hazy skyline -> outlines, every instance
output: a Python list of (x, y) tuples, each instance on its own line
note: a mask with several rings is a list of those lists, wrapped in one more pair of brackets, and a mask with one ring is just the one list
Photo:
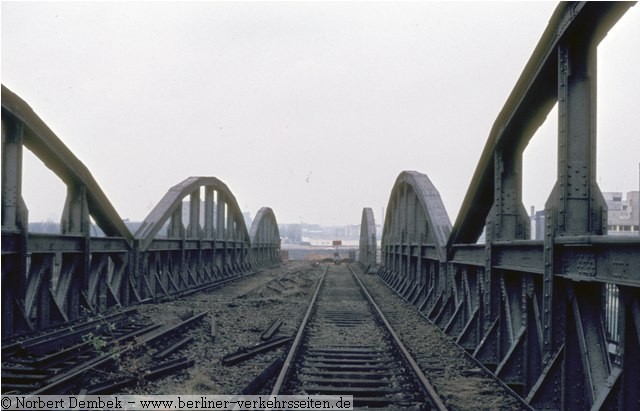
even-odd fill
[[(440, 193), (453, 224), (493, 124), (556, 7), (556, 2), (448, 2), (2, 2), (2, 83), (27, 102), (91, 172), (122, 218), (141, 222), (169, 188), (190, 176), (215, 176), (228, 185), (242, 209), (254, 216), (261, 206), (270, 206), (280, 223), (359, 224), (363, 206), (372, 208), (378, 223), (396, 178), (402, 170), (416, 170), (428, 175)], [(640, 85), (636, 77), (640, 66), (640, 14), (638, 5), (631, 8), (600, 45), (598, 52), (598, 182), (602, 191), (638, 191), (640, 151)], [(542, 208), (556, 177), (556, 113), (554, 109), (525, 152), (523, 205)], [(31, 221), (60, 220), (66, 192), (64, 184), (25, 149), (23, 193)]]

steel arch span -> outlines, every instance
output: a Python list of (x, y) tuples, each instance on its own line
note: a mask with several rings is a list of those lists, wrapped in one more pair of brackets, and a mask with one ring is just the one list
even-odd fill
[(382, 239), (384, 245), (400, 242), (404, 239), (414, 242), (429, 244), (441, 261), (446, 261), (445, 245), (451, 230), (451, 223), (438, 191), (426, 175), (415, 171), (403, 171), (398, 176), (392, 190), (388, 204), (384, 223)]
[(425, 296), (424, 304), (429, 307), (436, 306), (443, 297), (446, 287), (446, 241), (451, 229), (451, 224), (438, 191), (426, 175), (415, 171), (403, 171), (397, 178), (391, 193), (386, 212), (381, 243), (381, 266), (378, 272), (385, 280), (393, 284), (407, 300), (413, 301), (421, 296)]
[(251, 267), (249, 263), (250, 239), (242, 214), (235, 197), (226, 184), (214, 177), (190, 177), (171, 188), (152, 210), (135, 233), (137, 243), (136, 268), (133, 279), (141, 299), (168, 296), (248, 271)]
[(361, 223), (359, 247), (359, 254), (358, 261), (362, 266), (366, 274), (370, 269), (372, 267), (376, 267), (377, 261), (377, 247), (376, 228), (373, 210), (367, 207), (363, 209)]
[[(214, 177), (189, 177), (169, 190), (143, 221), (141, 225), (136, 231), (135, 236), (140, 242), (140, 250), (146, 250), (162, 229), (166, 229), (165, 238), (211, 239), (249, 242), (249, 236), (242, 214), (235, 197), (226, 184)], [(184, 200), (188, 197), (188, 205)]]
[(22, 159), (22, 145), (31, 151), (67, 185), (67, 194), (62, 219), (62, 232), (70, 234), (87, 234), (90, 230), (89, 216), (93, 218), (96, 223), (108, 237), (123, 237), (129, 244), (132, 239), (131, 233), (89, 171), (84, 165), (64, 144), (55, 134), (33, 111), (29, 105), (2, 84), (2, 141), (3, 157), (2, 228), (23, 228), (28, 211), (21, 201)]
[(268, 207), (263, 207), (258, 212), (252, 224), (251, 229), (249, 234), (251, 242), (251, 262), (257, 266), (271, 265), (281, 262), (280, 249), (281, 241), (277, 221), (274, 213), (272, 209)]
[[(3, 85), (2, 90), (2, 335), (5, 336), (48, 326), (54, 323), (68, 321), (82, 316), (85, 309), (99, 310), (114, 305), (126, 305), (133, 301), (127, 277), (132, 263), (133, 236), (91, 174), (84, 165), (34, 112), (29, 105)], [(28, 209), (22, 197), (22, 156), (24, 147), (30, 150), (66, 184), (67, 194), (61, 219), (61, 232), (59, 236), (28, 232)], [(91, 217), (105, 234), (105, 237), (91, 238)]]
[[(280, 245), (274, 213), (263, 211), (256, 238), (261, 242), (254, 247), (235, 196), (226, 185), (215, 177), (191, 177), (171, 188), (146, 218), (135, 234), (131, 233), (89, 171), (22, 99), (2, 85), (2, 337), (12, 336), (66, 322), (88, 315), (150, 299), (168, 298), (197, 290), (279, 260), (274, 256)], [(68, 186), (59, 234), (29, 233), (28, 209), (22, 197), (22, 154), (25, 147), (31, 151)], [(91, 219), (100, 227), (105, 236), (92, 236)], [(251, 259), (256, 252), (260, 258)]]
[[(564, 2), (559, 5), (492, 128), (454, 226), (448, 236), (437, 238), (431, 250), (424, 253), (420, 234), (426, 221), (414, 210), (418, 209), (414, 186), (395, 184), (389, 203), (383, 236), (383, 264), (378, 272), (382, 280), (418, 309), (423, 316), (438, 326), (459, 345), (535, 409), (569, 409), (573, 410), (636, 409), (640, 401), (640, 268), (640, 237), (607, 237), (607, 207), (596, 181), (596, 115), (597, 45), (633, 3)], [(558, 104), (558, 175), (545, 207), (543, 240), (529, 240), (529, 221), (522, 205), (522, 156), (525, 148), (554, 105)], [(424, 281), (424, 264), (434, 269)]]

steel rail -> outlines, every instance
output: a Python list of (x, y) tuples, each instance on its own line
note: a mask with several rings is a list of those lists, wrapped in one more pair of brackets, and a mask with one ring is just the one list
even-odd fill
[(274, 320), (266, 330), (261, 334), (260, 339), (265, 341), (268, 340), (273, 337), (283, 323), (283, 320), (279, 319), (278, 320)]
[[(86, 361), (75, 366), (69, 370), (59, 374), (55, 374), (50, 378), (45, 381), (45, 385), (30, 394), (32, 395), (55, 394), (56, 390), (70, 383), (83, 375), (88, 371), (96, 368), (114, 360), (115, 357), (123, 355), (138, 347), (135, 345), (131, 345), (123, 348), (119, 346), (112, 351), (104, 353), (99, 356)], [(153, 324), (148, 327), (144, 328), (143, 331), (150, 332), (158, 327), (158, 324)]]
[(59, 324), (48, 330), (40, 330), (31, 332), (27, 335), (16, 336), (12, 342), (2, 342), (1, 353), (3, 357), (11, 355), (18, 351), (26, 352), (38, 355), (43, 348), (50, 349), (52, 340), (57, 339), (70, 339), (89, 330), (95, 331), (97, 324), (116, 321), (122, 318), (130, 317), (137, 313), (137, 308), (129, 308), (122, 311), (115, 312), (105, 315), (85, 318), (64, 324)]
[(223, 365), (233, 365), (246, 360), (255, 356), (258, 354), (266, 352), (286, 344), (292, 339), (288, 336), (284, 336), (282, 337), (273, 339), (249, 348), (250, 349), (241, 349), (236, 352), (223, 357), (221, 361)]
[(141, 371), (138, 375), (127, 376), (127, 377), (108, 380), (104, 382), (96, 384), (86, 389), (86, 394), (92, 395), (111, 394), (117, 393), (120, 390), (141, 381), (148, 381), (162, 377), (179, 370), (193, 366), (196, 360), (183, 357), (177, 359), (165, 362), (151, 367)]
[(419, 367), (396, 333), (373, 298), (369, 293), (364, 285), (348, 263), (347, 267), (355, 279), (370, 305), (372, 306), (380, 319), (381, 320), (392, 337), (397, 347), (401, 353), (405, 361), (410, 367), (416, 377), (431, 400), (436, 409), (440, 411), (447, 411), (446, 407), (432, 385)]
[[(143, 346), (152, 344), (170, 334), (179, 332), (196, 321), (202, 318), (210, 312), (206, 311), (193, 316), (175, 325), (168, 326), (153, 333), (150, 333), (161, 325), (159, 324), (154, 324), (142, 330), (136, 331), (137, 335), (142, 335), (141, 339), (138, 343), (130, 345), (124, 347), (116, 345), (114, 349), (99, 356), (76, 366), (64, 373), (55, 375), (44, 383), (47, 384), (32, 393), (32, 395), (51, 394), (61, 387), (82, 376), (86, 372), (97, 368), (112, 360), (117, 356), (122, 356)], [(128, 338), (131, 336), (126, 336), (119, 339)]]
[(273, 396), (278, 395), (281, 388), (289, 372), (290, 368), (294, 361), (295, 356), (302, 341), (303, 334), (316, 302), (321, 287), (329, 267), (329, 265), (326, 265), (322, 275), (315, 290), (306, 313), (297, 332), (296, 336), (293, 342), (272, 390), (271, 395)]
[[(451, 342), (456, 345), (464, 356), (474, 363), (488, 375), (493, 376), (495, 381), (514, 397), (526, 410), (534, 410), (531, 406), (507, 384), (501, 379), (496, 377), (494, 373), (490, 370), (469, 352), (454, 340)], [(383, 279), (379, 280), (397, 296), (405, 301), (401, 294)], [(430, 324), (437, 326), (426, 314), (422, 312), (422, 307), (418, 307), (417, 312), (422, 317)], [(411, 305), (415, 305), (413, 304), (407, 302)]]
[(177, 298), (181, 298), (195, 294), (201, 292), (206, 292), (240, 279), (261, 273), (263, 270), (262, 268), (257, 270), (252, 271), (241, 274), (234, 275), (226, 278), (221, 279), (186, 290), (179, 291), (179, 292), (158, 298), (158, 302), (170, 301)]
[(282, 367), (283, 363), (283, 359), (281, 357), (277, 357), (270, 365), (257, 376), (241, 391), (240, 395), (255, 395), (259, 389), (263, 387)]

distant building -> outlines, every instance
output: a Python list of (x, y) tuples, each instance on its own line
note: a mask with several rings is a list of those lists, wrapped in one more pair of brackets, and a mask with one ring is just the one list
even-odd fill
[(607, 203), (608, 211), (608, 235), (640, 235), (640, 191), (631, 191), (626, 194), (626, 199), (621, 192), (604, 192), (603, 195)]
[[(616, 236), (623, 235), (640, 235), (640, 191), (629, 191), (624, 198), (623, 192), (602, 192), (603, 196), (607, 204), (608, 212), (607, 211), (608, 221), (607, 234)], [(534, 212), (532, 207), (532, 227), (536, 227), (531, 231), (531, 239), (542, 240), (544, 235), (545, 219), (544, 210)]]

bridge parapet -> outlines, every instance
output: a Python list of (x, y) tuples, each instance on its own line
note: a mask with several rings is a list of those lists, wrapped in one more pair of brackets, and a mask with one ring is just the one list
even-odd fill
[[(446, 255), (438, 253), (439, 238), (432, 239), (432, 249), (419, 247), (433, 225), (426, 223), (409, 188), (393, 187), (382, 237), (383, 259), (378, 275), (423, 314), (536, 409), (632, 409), (640, 402), (640, 367), (640, 237), (610, 237), (606, 235), (606, 206), (596, 182), (596, 46), (632, 3), (560, 3), (493, 127), (456, 221), (442, 248)], [(558, 106), (558, 177), (546, 204), (544, 241), (529, 240), (529, 222), (522, 203), (522, 154), (529, 141), (556, 102)], [(478, 243), (484, 229), (484, 240)]]
[[(254, 247), (235, 197), (226, 185), (215, 177), (192, 177), (171, 188), (149, 215), (134, 236), (129, 230), (88, 170), (25, 102), (2, 85), (2, 336), (7, 337), (69, 321), (115, 307), (127, 306), (144, 300), (168, 297), (211, 284), (218, 280), (244, 273), (263, 264), (274, 262), (272, 245), (259, 235), (261, 244)], [(28, 209), (22, 198), (22, 155), (24, 146), (31, 151), (67, 185), (67, 195), (61, 220), (61, 234), (29, 233)], [(91, 219), (99, 226), (105, 236), (92, 236)], [(270, 217), (262, 220), (269, 227), (278, 226), (271, 211)], [(252, 249), (256, 249), (261, 258), (251, 259)]]

